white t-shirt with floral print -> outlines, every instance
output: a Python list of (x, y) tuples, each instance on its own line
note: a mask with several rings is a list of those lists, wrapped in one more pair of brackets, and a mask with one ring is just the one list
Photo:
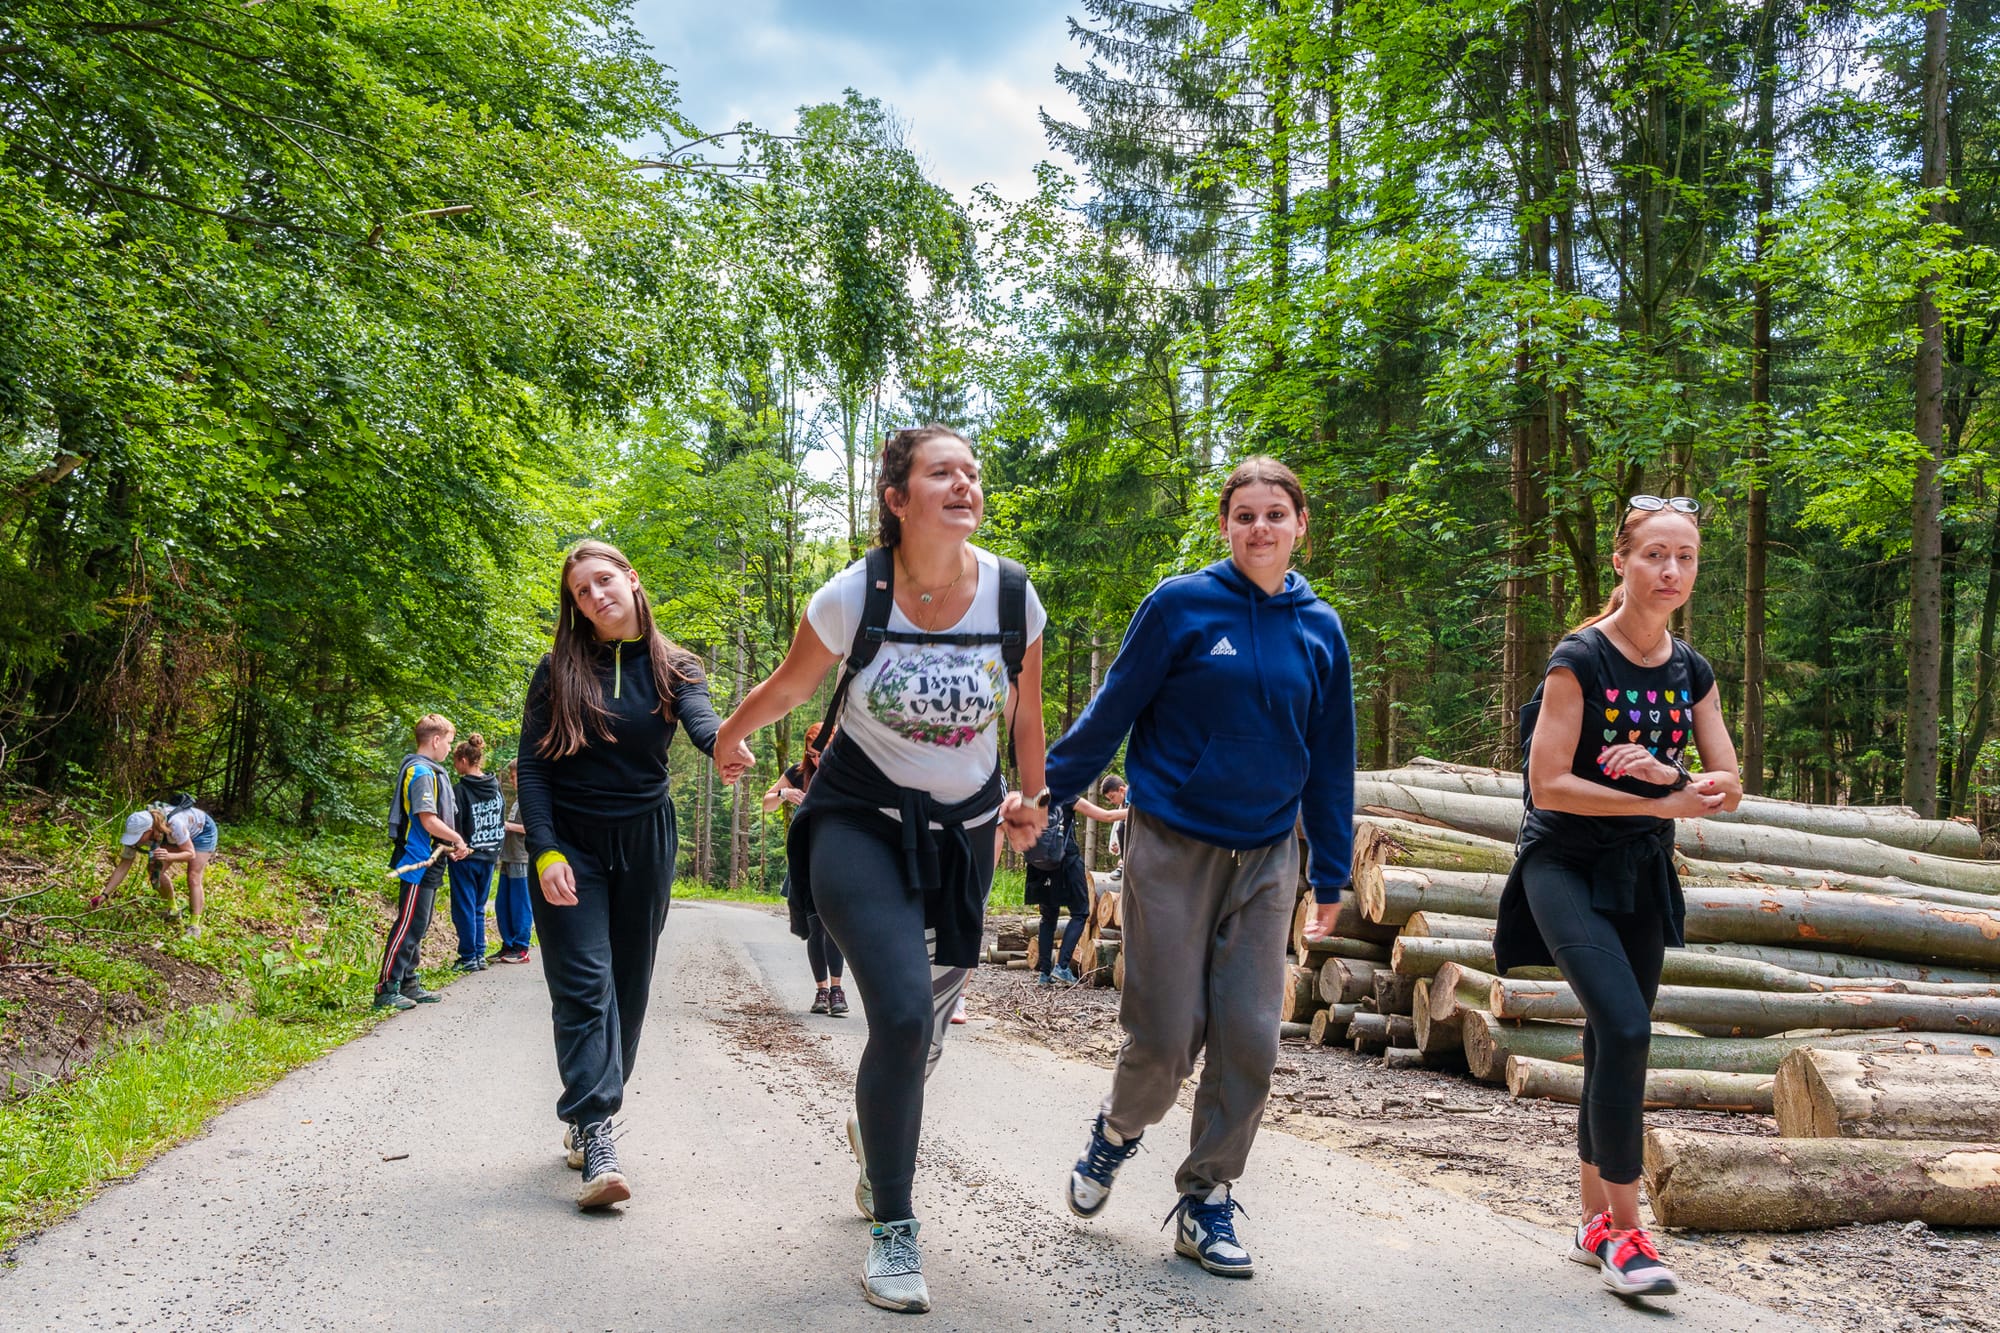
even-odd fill
[[(996, 643), (970, 647), (889, 643), (883, 644), (868, 667), (856, 677), (842, 710), (840, 725), (893, 783), (928, 792), (943, 805), (961, 801), (978, 792), (998, 763), (997, 721), (1006, 707), (1007, 684), (1001, 647)], [(807, 619), (826, 648), (845, 659), (864, 614), (866, 561), (856, 561), (818, 590), (808, 604)], [(969, 610), (957, 624), (936, 626), (932, 632), (999, 635), (998, 561), (991, 553), (974, 545), (978, 583)], [(1026, 631), (1031, 644), (1040, 638), (1047, 616), (1031, 583), (1026, 598)], [(895, 632), (923, 632), (897, 608), (892, 608), (888, 628)]]

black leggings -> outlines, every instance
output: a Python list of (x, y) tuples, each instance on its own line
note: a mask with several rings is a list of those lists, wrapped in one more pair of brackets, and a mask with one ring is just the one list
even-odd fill
[[(925, 938), (925, 905), (922, 894), (909, 885), (896, 822), (884, 816), (828, 812), (812, 816), (810, 845), (812, 902), (832, 942), (843, 942), (851, 974), (863, 1003), (869, 1033), (856, 1076), (856, 1102), (877, 1219), (897, 1221), (914, 1216), (911, 1190), (922, 1119), (926, 1065), (932, 1051), (935, 1009), (934, 970)], [(967, 829), (977, 882), (991, 885), (994, 849), (992, 821)]]
[(837, 982), (844, 972), (844, 960), (840, 948), (828, 934), (820, 917), (815, 913), (808, 916), (807, 952), (809, 961), (816, 983), (823, 986), (827, 984), (830, 976)]
[(1611, 915), (1592, 908), (1589, 874), (1533, 850), (1521, 869), (1527, 898), (1539, 931), (1587, 1015), (1583, 1033), (1584, 1083), (1578, 1118), (1578, 1149), (1581, 1162), (1595, 1166), (1604, 1182), (1621, 1185), (1636, 1181), (1641, 1173), (1644, 1095), (1653, 1003), (1658, 993), (1666, 943), (1666, 922), (1656, 910)]
[(1074, 972), (1079, 966), (1074, 954), (1085, 927), (1086, 918), (1073, 907), (1069, 908), (1069, 916), (1062, 938), (1061, 952), (1057, 955), (1053, 950), (1058, 914), (1062, 909), (1059, 905), (1045, 901), (1041, 906), (1041, 918), (1039, 932), (1038, 970), (1045, 975), (1058, 965), (1069, 966)]

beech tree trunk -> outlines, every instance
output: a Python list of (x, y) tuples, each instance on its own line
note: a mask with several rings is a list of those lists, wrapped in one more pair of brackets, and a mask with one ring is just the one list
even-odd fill
[(1281, 1022), (1309, 1022), (1313, 1012), (1323, 1004), (1318, 995), (1318, 979), (1315, 970), (1306, 967), (1292, 966), (1287, 969), (1287, 981), (1281, 1004)]
[(1780, 1133), (1787, 1137), (1922, 1140), (1973, 1140), (2000, 1135), (2000, 1061), (1803, 1048), (1788, 1055), (1776, 1074), (1776, 1112)]
[[(1647, 1109), (1676, 1109), (1767, 1114), (1772, 1113), (1774, 1076), (1698, 1070), (1648, 1069), (1643, 1102)], [(1514, 1098), (1538, 1098), (1576, 1105), (1581, 1103), (1584, 1071), (1580, 1066), (1515, 1055), (1507, 1059), (1505, 1081)]]
[[(1967, 820), (1921, 819), (1908, 807), (1868, 807), (1825, 805), (1747, 797), (1737, 811), (1707, 816), (1702, 823), (1747, 825), (1853, 839), (1873, 839), (1891, 847), (1949, 857), (1977, 859), (1982, 854), (1978, 826)], [(1515, 772), (1438, 765), (1430, 762), (1392, 770), (1357, 772), (1357, 780), (1521, 803), (1523, 779)]]
[(1343, 896), (1333, 935), (1322, 941), (1307, 941), (1305, 927), (1313, 912), (1314, 904), (1309, 893), (1301, 897), (1296, 907), (1292, 925), (1291, 946), (1294, 957), (1303, 964), (1315, 952), (1323, 956), (1344, 955), (1350, 951), (1332, 943), (1337, 938), (1389, 948), (1396, 937), (1397, 927), (1367, 921), (1352, 893)]
[(1455, 1053), (1463, 1054), (1459, 1015), (1455, 1013), (1443, 1020), (1434, 1018), (1431, 1009), (1432, 978), (1419, 978), (1413, 984), (1411, 1016), (1418, 1049), (1428, 1055), (1439, 1056)]
[[(2000, 1036), (2000, 998), (1924, 996), (1845, 991), (1801, 994), (1662, 985), (1652, 1011), (1656, 1021), (1681, 1023), (1709, 1036), (1759, 1037), (1810, 1029), (1907, 1029)], [(1485, 1006), (1496, 1018), (1543, 1021), (1580, 1020), (1585, 1014), (1569, 986), (1562, 982), (1494, 980)]]
[[(1728, 1038), (1675, 1036), (1656, 1031), (1650, 1041), (1648, 1067), (1773, 1074), (1786, 1054), (1802, 1047), (1930, 1054), (2000, 1056), (2000, 1041), (1949, 1033), (1857, 1033), (1809, 1037)], [(1581, 1026), (1567, 1024), (1506, 1022), (1480, 1009), (1460, 1009), (1462, 1040), (1473, 1076), (1494, 1083), (1503, 1080), (1506, 1056), (1515, 1054), (1579, 1064), (1582, 1057)], [(1435, 988), (1431, 1008), (1437, 1009)]]
[(1382, 865), (1414, 866), (1505, 874), (1511, 869), (1514, 855), (1511, 833), (1505, 841), (1463, 832), (1451, 827), (1437, 827), (1390, 816), (1361, 816), (1356, 818), (1356, 863), (1367, 857)]
[(1921, 1221), (1933, 1227), (1992, 1227), (2000, 1224), (2000, 1138), (1978, 1143), (1837, 1139), (1782, 1139), (1655, 1129), (1647, 1133), (1644, 1160), (1647, 1193), (1660, 1224), (1707, 1231), (1796, 1231), (1860, 1223)]
[(1779, 889), (1700, 888), (1687, 888), (1687, 937), (1690, 941), (1790, 945), (1808, 941), (1824, 949), (1876, 957), (1986, 969), (2000, 968), (2000, 912), (1857, 894)]
[[(1873, 838), (1830, 835), (1762, 825), (1699, 819), (1677, 821), (1677, 847), (1683, 855), (1714, 862), (1754, 862), (1882, 877), (1891, 876), (1943, 888), (2000, 894), (2000, 864), (1942, 856), (1890, 846)], [(1431, 865), (1505, 872), (1511, 862), (1511, 845), (1518, 835), (1523, 809), (1518, 798), (1472, 795), (1407, 784), (1360, 779), (1355, 786), (1358, 807), (1441, 822), (1447, 829), (1426, 829), (1428, 842), (1456, 850), (1460, 860), (1438, 859), (1425, 853), (1393, 859), (1389, 863)], [(1464, 845), (1442, 838), (1453, 831), (1480, 837), (1505, 849), (1505, 861), (1498, 864), (1470, 864), (1465, 859)], [(1393, 840), (1403, 843), (1418, 836), (1398, 832)]]
[(1898, 878), (1852, 874), (1820, 869), (1802, 869), (1751, 862), (1716, 862), (1676, 855), (1675, 862), (1684, 886), (1692, 884), (1741, 888), (1744, 884), (1766, 884), (1777, 887), (1863, 893), (1982, 908), (1996, 907), (1995, 895), (1974, 891), (1943, 888)]
[(1388, 973), (1388, 969), (1376, 963), (1332, 957), (1322, 965), (1318, 973), (1317, 994), (1319, 999), (1328, 1004), (1352, 1004), (1373, 996), (1377, 972)]
[(1402, 937), (1419, 937), (1492, 941), (1497, 926), (1494, 919), (1426, 912), (1419, 912), (1412, 915), (1402, 928)]
[(1348, 1024), (1360, 1010), (1358, 1005), (1352, 1004), (1331, 1005), (1314, 1013), (1309, 1028), (1308, 1042), (1315, 1045), (1328, 1046), (1346, 1043)]
[(1495, 916), (1506, 878), (1504, 874), (1426, 869), (1412, 866), (1369, 865), (1355, 867), (1354, 894), (1365, 917), (1371, 922), (1400, 926), (1416, 911), (1430, 911), (1477, 916)]
[(1380, 968), (1373, 978), (1373, 997), (1376, 1011), (1380, 1013), (1409, 1015), (1412, 1011), (1414, 988), (1414, 979), (1398, 975), (1390, 969)]

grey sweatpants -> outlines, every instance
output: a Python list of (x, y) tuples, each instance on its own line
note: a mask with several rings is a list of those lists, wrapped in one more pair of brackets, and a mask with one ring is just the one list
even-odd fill
[(1288, 937), (1297, 899), (1298, 849), (1293, 836), (1261, 849), (1235, 853), (1182, 835), (1135, 809), (1127, 825), (1121, 910), (1125, 976), (1119, 1018), (1126, 1035), (1104, 1110), (1108, 1126), (1128, 1140), (1164, 1118), (1205, 1046), (1207, 1058), (1194, 1102), (1190, 1152), (1175, 1174), (1179, 1192), (1205, 1194), (1240, 1177), (1258, 1129), (1277, 1055)]

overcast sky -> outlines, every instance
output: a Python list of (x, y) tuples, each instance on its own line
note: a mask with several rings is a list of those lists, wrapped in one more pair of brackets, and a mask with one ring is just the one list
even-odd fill
[(848, 86), (892, 106), (909, 127), (910, 139), (937, 181), (962, 199), (979, 183), (991, 182), (1012, 199), (1032, 193), (1034, 164), (1053, 157), (1040, 128), (1038, 110), (1070, 118), (1076, 109), (1053, 81), (1057, 63), (1080, 64), (1078, 51), (1068, 43), (1066, 16), (1079, 7), (1071, 0), (696, 0), (634, 0), (633, 20), (678, 80), (683, 112), (707, 133), (747, 119), (768, 130), (788, 130), (799, 106), (837, 100)]

